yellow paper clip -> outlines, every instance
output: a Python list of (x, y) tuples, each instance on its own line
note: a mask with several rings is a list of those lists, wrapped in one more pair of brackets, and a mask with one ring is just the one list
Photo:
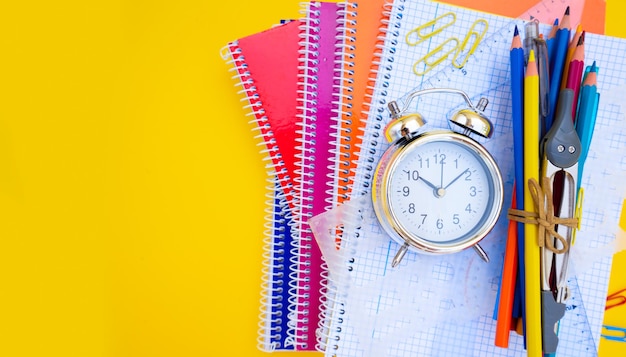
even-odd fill
[(571, 245), (575, 244), (576, 237), (576, 233), (581, 227), (582, 215), (582, 211), (584, 196), (584, 191), (583, 187), (580, 187), (578, 192), (575, 209), (574, 213), (574, 217), (577, 218), (578, 223), (576, 228), (572, 233), (572, 240)]
[[(405, 38), (408, 45), (413, 46), (417, 45), (429, 38), (430, 38), (444, 30), (446, 28), (452, 25), (456, 20), (456, 13), (448, 12), (420, 26), (415, 28), (407, 33)], [(438, 22), (443, 22), (441, 24)], [(415, 40), (412, 38), (416, 38)]]
[[(477, 47), (482, 39), (486, 35), (488, 28), (488, 22), (483, 19), (478, 19), (473, 23), (468, 32), (462, 43), (458, 49), (452, 60), (452, 64), (457, 68), (462, 68), (465, 64), (469, 58), (475, 51)], [(460, 55), (463, 55), (463, 60), (459, 63), (457, 60)], [(477, 25), (482, 27), (480, 30), (476, 31)]]
[[(414, 63), (413, 68), (415, 74), (419, 76), (423, 76), (431, 70), (449, 57), (453, 52), (457, 51), (460, 41), (456, 38), (450, 38), (445, 41), (423, 57)], [(432, 58), (439, 54), (441, 54), (440, 57)], [(424, 70), (420, 71), (421, 67)]]

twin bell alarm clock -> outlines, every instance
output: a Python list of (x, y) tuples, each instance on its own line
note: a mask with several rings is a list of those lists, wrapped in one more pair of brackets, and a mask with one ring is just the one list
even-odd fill
[[(392, 119), (385, 129), (384, 133), (391, 146), (385, 151), (377, 165), (373, 183), (372, 198), (376, 215), (382, 227), (400, 246), (392, 262), (394, 267), (399, 264), (409, 249), (419, 252), (434, 254), (445, 254), (459, 252), (472, 246), (484, 261), (489, 261), (488, 256), (478, 243), (488, 234), (495, 225), (503, 205), (503, 182), (498, 166), (488, 151), (470, 135), (479, 135), (488, 139), (492, 133), (492, 124), (482, 113), (488, 103), (484, 97), (475, 107), (465, 92), (453, 89), (441, 88), (421, 90), (411, 93), (407, 98), (405, 107), (401, 110), (395, 100), (388, 104)], [(405, 114), (410, 103), (415, 97), (433, 93), (449, 93), (462, 95), (469, 107), (457, 112), (449, 119), (451, 130), (430, 130), (419, 133), (419, 129), (426, 123), (419, 113)]]

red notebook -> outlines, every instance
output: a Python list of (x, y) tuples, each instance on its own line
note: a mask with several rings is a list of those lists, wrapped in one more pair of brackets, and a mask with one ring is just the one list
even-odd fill
[(298, 54), (302, 21), (293, 21), (253, 35), (242, 38), (227, 45), (243, 91), (248, 99), (250, 108), (256, 122), (259, 135), (266, 146), (265, 150), (288, 201), (292, 201), (295, 194), (293, 183), (295, 172), (296, 123), (298, 100)]
[(303, 21), (292, 21), (256, 34), (251, 35), (229, 43), (224, 50), (223, 57), (231, 66), (245, 104), (247, 115), (252, 116), (253, 129), (267, 161), (269, 186), (264, 247), (264, 262), (258, 337), (258, 348), (264, 351), (291, 350), (302, 350), (297, 340), (299, 313), (300, 290), (298, 286), (299, 272), (299, 245), (294, 235), (297, 194), (295, 184), (296, 170), (297, 122), (301, 92), (299, 82), (299, 54)]

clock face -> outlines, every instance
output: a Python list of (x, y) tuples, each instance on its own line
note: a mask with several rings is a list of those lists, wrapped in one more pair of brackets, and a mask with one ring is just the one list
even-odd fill
[(418, 140), (411, 142), (388, 168), (388, 177), (384, 190), (394, 226), (407, 235), (431, 244), (456, 245), (486, 234), (494, 224), (501, 207), (501, 193), (497, 192), (499, 185), (500, 176), (493, 160), (485, 158), (484, 153), (466, 140), (450, 140), (446, 139)]

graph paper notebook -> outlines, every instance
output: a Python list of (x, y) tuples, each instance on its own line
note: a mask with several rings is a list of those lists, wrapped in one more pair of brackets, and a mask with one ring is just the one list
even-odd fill
[[(338, 302), (331, 314), (337, 316), (327, 328), (335, 344), (326, 346), (327, 356), (437, 356), (441, 355), (510, 356), (525, 356), (522, 336), (512, 336), (509, 349), (501, 349), (493, 345), (495, 322), (492, 315), (500, 277), (507, 220), (501, 216), (496, 228), (480, 243), (492, 259), (487, 265), (471, 250), (448, 256), (431, 256), (409, 252), (400, 265), (392, 269), (390, 263), (399, 246), (383, 233), (369, 204), (370, 187), (375, 164), (388, 145), (383, 139), (382, 130), (389, 119), (386, 104), (391, 100), (398, 100), (401, 108), (408, 93), (421, 88), (449, 87), (465, 91), (475, 103), (483, 96), (491, 101), (484, 112), (494, 123), (495, 131), (492, 139), (480, 140), (495, 157), (505, 180), (505, 197), (510, 198), (513, 180), (509, 68), (508, 57), (514, 26), (523, 27), (523, 22), (437, 3), (396, 0), (393, 5), (373, 96), (359, 157), (352, 201), (362, 203), (358, 231), (346, 234), (346, 256), (342, 267), (349, 278), (338, 283)], [(626, 110), (623, 106), (626, 86), (626, 73), (618, 61), (626, 46), (625, 40), (589, 34), (585, 42), (586, 59), (595, 60), (603, 70), (599, 92), (613, 94), (612, 98), (603, 97), (599, 108), (596, 129), (585, 168), (582, 185), (586, 188), (582, 225), (572, 252), (573, 275), (568, 284), (572, 295), (568, 301), (567, 311), (560, 325), (558, 355), (596, 356), (612, 257), (602, 252), (615, 238), (624, 190), (623, 183), (626, 176), (626, 161), (621, 153), (626, 147)], [(428, 123), (424, 130), (448, 127), (445, 117), (464, 106), (461, 100), (444, 96), (432, 96), (413, 103), (410, 108), (423, 114)], [(433, 21), (445, 28), (421, 41), (406, 35), (419, 28), (432, 28)], [(463, 47), (466, 38), (477, 40), (478, 46)], [(462, 51), (446, 48), (446, 44), (460, 44)], [(449, 56), (437, 57), (449, 52)]]
[(296, 160), (295, 156), (298, 104), (299, 106), (298, 70), (303, 21), (291, 21), (265, 31), (239, 39), (228, 44), (222, 54), (234, 73), (247, 114), (252, 117), (251, 122), (264, 158), (267, 162), (269, 187), (264, 246), (264, 262), (258, 337), (258, 348), (265, 351), (297, 349), (295, 342), (296, 326), (295, 320), (297, 285), (295, 281), (299, 267), (296, 256), (298, 249), (294, 239), (295, 224), (294, 215), (296, 201), (295, 182)]
[(298, 133), (296, 153), (296, 190), (298, 194), (296, 214), (295, 247), (296, 258), (298, 268), (296, 278), (292, 280), (296, 292), (295, 329), (295, 342), (298, 350), (315, 350), (316, 342), (316, 332), (320, 324), (320, 318), (324, 313), (326, 290), (326, 270), (321, 252), (315, 241), (308, 224), (308, 219), (331, 208), (333, 204), (334, 191), (331, 184), (334, 173), (333, 163), (335, 147), (337, 104), (340, 89), (336, 84), (341, 72), (341, 54), (346, 11), (345, 5), (329, 2), (310, 2), (304, 5), (304, 22), (301, 28), (300, 77), (299, 87), (302, 94), (299, 109)]

